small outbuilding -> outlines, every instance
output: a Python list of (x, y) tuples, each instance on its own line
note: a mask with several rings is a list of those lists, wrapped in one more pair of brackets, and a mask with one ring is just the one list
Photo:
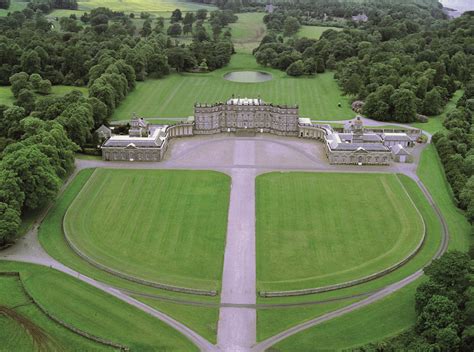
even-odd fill
[(383, 133), (382, 136), (383, 144), (388, 147), (392, 147), (397, 145), (399, 144), (403, 146), (404, 147), (409, 147), (413, 145), (413, 140), (405, 133)]
[(396, 162), (403, 163), (407, 163), (411, 161), (411, 155), (401, 144), (397, 144), (391, 148), (392, 152), (393, 158)]
[(104, 125), (101, 125), (95, 132), (97, 136), (97, 137), (100, 141), (104, 141), (108, 139), (112, 136), (112, 132), (110, 128)]

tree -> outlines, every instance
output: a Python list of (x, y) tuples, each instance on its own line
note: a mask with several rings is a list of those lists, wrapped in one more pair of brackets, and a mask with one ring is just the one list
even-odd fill
[(0, 0), (0, 8), (4, 9), (8, 9), (10, 6), (11, 0)]
[[(465, 208), (466, 210), (466, 215), (470, 222), (473, 223), (474, 221), (474, 175), (472, 175), (468, 180), (462, 190), (460, 194), (460, 198), (461, 202)], [(469, 155), (470, 160), (474, 160), (474, 156), (472, 154), (470, 157)], [(467, 159), (466, 157), (465, 162)], [(472, 166), (472, 161), (471, 164)]]
[(324, 62), (323, 58), (319, 57), (318, 57), (316, 61), (316, 72), (319, 73), (324, 73), (326, 68)]
[(434, 295), (429, 301), (417, 319), (416, 327), (417, 331), (424, 334), (430, 342), (435, 342), (437, 334), (443, 329), (448, 328), (457, 328), (460, 318), (459, 310), (455, 303), (446, 297), (437, 295)]
[(192, 24), (185, 24), (183, 27), (183, 34), (186, 35), (190, 33), (192, 33)]
[(38, 86), (38, 87), (37, 91), (39, 94), (46, 95), (50, 94), (52, 89), (52, 85), (50, 81), (48, 80), (41, 80)]
[(92, 114), (92, 109), (90, 105), (86, 103), (77, 103), (69, 106), (57, 119), (57, 120), (65, 129), (70, 139), (78, 145), (81, 146), (85, 145), (87, 141), (91, 136), (90, 132), (94, 125), (94, 122)]
[(32, 89), (32, 85), (30, 81), (29, 80), (29, 75), (25, 72), (21, 72), (13, 75), (9, 78), (9, 81), (11, 85), (11, 89), (13, 94), (16, 99), (22, 89)]
[(11, 242), (16, 236), (21, 223), (20, 215), (19, 211), (11, 207), (4, 203), (0, 202), (0, 245), (2, 246), (9, 242)]
[(292, 36), (296, 34), (300, 28), (300, 23), (295, 17), (289, 16), (284, 20), (283, 27), (283, 32), (284, 36)]
[(148, 37), (152, 32), (151, 24), (151, 20), (150, 19), (146, 19), (143, 24), (142, 28), (140, 32), (141, 36), (146, 37)]
[(168, 27), (167, 34), (171, 36), (176, 37), (182, 34), (182, 28), (180, 24), (178, 23), (173, 23)]
[(458, 251), (451, 251), (446, 253), (440, 258), (433, 261), (429, 266), (424, 269), (425, 274), (430, 277), (431, 280), (449, 289), (452, 289), (459, 293), (464, 292), (469, 284), (468, 276), (470, 260), (469, 256), (465, 253)]
[(19, 180), (16, 174), (12, 171), (4, 168), (0, 165), (0, 202), (6, 204), (19, 212), (22, 208), (25, 196), (20, 187)]
[(153, 77), (158, 78), (168, 74), (169, 72), (168, 58), (163, 54), (159, 53), (155, 53), (150, 57), (148, 61), (147, 70), (150, 76)]
[(181, 21), (182, 19), (182, 13), (180, 9), (176, 9), (172, 12), (171, 17), (171, 23), (175, 23)]
[(156, 21), (156, 26), (155, 24), (154, 32), (158, 33), (162, 33), (164, 28), (164, 18), (162, 17), (158, 17)]
[(259, 50), (255, 55), (257, 63), (263, 66), (271, 66), (273, 62), (277, 57), (278, 55), (275, 50), (269, 47), (263, 50)]
[(33, 74), (31, 74), (29, 78), (29, 82), (31, 83), (32, 87), (34, 90), (38, 90), (40, 82), (42, 81), (42, 77), (39, 74), (35, 73)]
[(20, 182), (21, 189), (25, 196), (24, 206), (29, 209), (35, 209), (54, 199), (59, 189), (60, 181), (53, 169), (47, 157), (35, 146), (22, 146), (16, 150), (8, 153), (4, 156), (3, 163), (5, 169), (13, 171)]
[(94, 124), (94, 129), (96, 129), (102, 125), (103, 124), (108, 124), (108, 115), (107, 111), (108, 111), (107, 107), (103, 102), (98, 99), (94, 97), (90, 97), (87, 102), (92, 108)]
[(30, 74), (39, 72), (41, 68), (41, 62), (40, 58), (38, 54), (35, 50), (31, 50), (24, 52), (24, 53), (21, 58), (21, 62), (22, 70), (27, 73)]
[(23, 138), (20, 145), (27, 146), (35, 145), (43, 154), (46, 155), (57, 176), (63, 178), (71, 172), (74, 168), (75, 154), (79, 147), (69, 139), (62, 125), (56, 121), (43, 121), (37, 118), (31, 117), (27, 117), (20, 122), (24, 131)]
[(196, 19), (202, 21), (206, 20), (208, 12), (206, 9), (199, 9), (196, 13)]
[(436, 88), (434, 88), (428, 92), (425, 96), (423, 103), (423, 114), (428, 115), (435, 115), (439, 114), (441, 110), (443, 105), (443, 101), (441, 96)]
[(171, 67), (175, 68), (178, 72), (193, 68), (197, 65), (195, 58), (191, 54), (188, 49), (178, 47), (174, 47), (176, 48), (171, 48), (167, 50), (166, 55), (167, 53), (168, 63)]
[(350, 76), (348, 80), (345, 81), (343, 85), (343, 89), (345, 93), (351, 95), (358, 95), (363, 85), (362, 78), (359, 74), (355, 73)]
[(3, 136), (15, 139), (19, 139), (22, 133), (20, 122), (27, 115), (25, 109), (21, 107), (17, 106), (13, 106), (3, 111), (3, 117), (0, 121), (0, 132)]
[(195, 20), (194, 15), (195, 14), (191, 12), (187, 12), (184, 17), (183, 22), (184, 25), (189, 24), (187, 25), (191, 25), (193, 24)]
[(34, 94), (31, 90), (27, 89), (22, 89), (19, 94), (17, 100), (15, 104), (25, 109), (26, 113), (28, 114), (32, 112), (34, 108), (36, 99)]
[(410, 90), (406, 89), (398, 89), (393, 94), (390, 99), (393, 105), (394, 109), (394, 119), (399, 122), (411, 122), (415, 121), (416, 113), (416, 97), (414, 93)]
[(286, 73), (290, 76), (300, 76), (304, 74), (305, 72), (305, 66), (302, 60), (298, 60), (293, 63), (287, 68)]

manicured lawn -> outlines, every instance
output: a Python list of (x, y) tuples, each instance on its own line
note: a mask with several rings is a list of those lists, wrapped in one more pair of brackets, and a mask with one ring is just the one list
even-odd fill
[(449, 248), (453, 250), (455, 249), (463, 251), (467, 251), (472, 240), (471, 231), (471, 226), (468, 222), (462, 211), (456, 207), (452, 194), (450, 186), (445, 177), (442, 165), (435, 148), (431, 143), (422, 153), (417, 172), (418, 175), (429, 191), (442, 212), (448, 224), (450, 236)]
[[(88, 96), (88, 91), (86, 87), (78, 87), (58, 85), (59, 86), (53, 86), (51, 94), (53, 95), (62, 96), (74, 90), (78, 90), (82, 92), (84, 96)], [(15, 99), (13, 95), (9, 86), (0, 86), (0, 104), (9, 105), (13, 105)], [(43, 96), (39, 95), (37, 96), (41, 99)]]
[[(193, 107), (196, 102), (207, 103), (213, 103), (229, 99), (232, 95), (244, 97), (260, 97), (265, 101), (277, 104), (298, 104), (300, 108), (300, 115), (314, 119), (325, 120), (339, 120), (353, 118), (355, 114), (351, 111), (348, 98), (343, 96), (331, 71), (311, 77), (292, 78), (281, 71), (259, 66), (252, 54), (234, 54), (230, 63), (227, 67), (208, 73), (192, 73), (172, 74), (162, 79), (151, 79), (144, 82), (139, 82), (135, 90), (130, 93), (113, 115), (113, 120), (129, 120), (134, 112), (143, 117), (187, 117), (193, 115)], [(263, 70), (269, 72), (274, 76), (272, 80), (260, 83), (240, 83), (228, 81), (223, 78), (224, 73), (236, 70)], [(340, 101), (343, 107), (337, 106)]]
[(65, 216), (65, 229), (76, 245), (86, 254), (101, 263), (132, 275), (155, 281), (182, 286), (206, 289), (219, 289), (227, 224), (230, 180), (228, 176), (214, 172), (190, 171), (127, 170), (97, 169), (71, 206)]
[(302, 38), (304, 37), (312, 39), (319, 39), (321, 36), (324, 31), (329, 30), (341, 31), (342, 29), (343, 28), (333, 27), (314, 26), (302, 25), (300, 29), (297, 34), (298, 37)]
[[(82, 330), (127, 346), (136, 351), (149, 350), (172, 351), (193, 351), (198, 350), (194, 345), (178, 332), (155, 318), (95, 288), (69, 276), (51, 269), (28, 264), (8, 262), (0, 262), (0, 271), (21, 271), (24, 282), (30, 292), (50, 313), (68, 323)], [(90, 349), (83, 346), (75, 346), (73, 339), (65, 340), (68, 351), (70, 348), (84, 351)]]
[(263, 22), (263, 17), (266, 13), (241, 13), (236, 15), (239, 17), (237, 22), (230, 25), (232, 32), (232, 39), (236, 51), (241, 52), (251, 53), (254, 48), (258, 47), (262, 39), (265, 34), (266, 28)]
[(395, 335), (403, 331), (415, 321), (414, 300), (415, 289), (420, 282), (420, 279), (397, 292), (380, 301), (301, 332), (290, 337), (276, 344), (272, 350), (276, 352), (291, 351), (314, 351), (350, 349)]
[(390, 266), (405, 258), (417, 245), (423, 233), (423, 223), (396, 175), (390, 174), (276, 173), (271, 173), (256, 177), (256, 205), (257, 221), (256, 225), (257, 247), (257, 284), (259, 290), (287, 290), (322, 286), (350, 280), (368, 275)]

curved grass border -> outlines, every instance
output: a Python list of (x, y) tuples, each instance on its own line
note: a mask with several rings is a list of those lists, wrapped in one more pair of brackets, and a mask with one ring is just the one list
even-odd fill
[(204, 290), (178, 286), (156, 282), (143, 279), (130, 275), (109, 267), (98, 262), (88, 256), (77, 247), (70, 238), (65, 228), (65, 219), (74, 201), (79, 195), (81, 193), (96, 171), (95, 169), (93, 173), (76, 196), (62, 217), (61, 227), (67, 244), (72, 249), (74, 253), (91, 265), (98, 269), (120, 278), (146, 286), (181, 293), (206, 296), (218, 296), (218, 290)]
[(40, 304), (28, 290), (24, 284), (20, 272), (0, 272), (0, 276), (17, 277), (21, 288), (24, 293), (39, 310), (47, 317), (54, 322), (60, 325), (73, 333), (85, 338), (91, 341), (110, 347), (116, 348), (122, 351), (130, 351), (130, 348), (124, 345), (116, 343), (111, 341), (91, 334), (75, 327), (67, 323), (50, 313), (44, 306)]
[(402, 260), (387, 268), (377, 272), (361, 278), (352, 280), (337, 284), (320, 287), (295, 290), (279, 291), (259, 291), (259, 296), (266, 298), (299, 296), (333, 291), (354, 286), (380, 278), (396, 270), (404, 265), (417, 255), (423, 246), (426, 238), (426, 225), (423, 217), (413, 200), (400, 180), (397, 173), (396, 176), (399, 182), (405, 193), (416, 210), (423, 224), (423, 234), (418, 244), (412, 252)]

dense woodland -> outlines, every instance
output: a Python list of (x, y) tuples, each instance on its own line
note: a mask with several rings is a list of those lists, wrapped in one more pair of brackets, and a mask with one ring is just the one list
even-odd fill
[[(40, 8), (32, 7), (45, 1), (34, 2), (21, 12), (13, 12), (9, 16), (0, 18), (0, 84), (10, 86), (15, 99), (14, 106), (0, 105), (0, 246), (15, 239), (20, 225), (21, 214), (25, 211), (35, 210), (54, 199), (64, 178), (73, 171), (75, 151), (95, 150), (98, 142), (94, 136), (94, 130), (102, 124), (106, 124), (115, 109), (135, 86), (137, 81), (165, 76), (172, 71), (207, 71), (222, 67), (228, 63), (234, 50), (227, 25), (237, 19), (231, 11), (217, 11), (209, 13), (205, 10), (198, 11), (196, 15), (182, 14), (180, 10), (175, 10), (170, 18), (171, 26), (185, 27), (193, 36), (192, 43), (184, 45), (173, 39), (169, 29), (165, 31), (165, 18), (151, 19), (149, 14), (142, 13), (143, 27), (139, 32), (130, 16), (104, 8), (95, 9), (78, 19), (74, 16), (59, 19), (60, 30), (55, 30)], [(62, 97), (51, 95), (51, 87), (58, 84), (88, 87), (89, 96), (85, 97), (80, 91), (73, 91)], [(209, 34), (205, 27), (212, 29)], [(55, 6), (62, 2), (54, 1)]]
[(358, 24), (351, 22), (355, 28), (348, 28), (341, 31), (327, 30), (319, 40), (294, 37), (299, 28), (301, 10), (293, 10), (288, 13), (282, 12), (266, 15), (264, 19), (269, 32), (254, 53), (259, 63), (286, 71), (290, 76), (313, 75), (329, 69), (336, 70), (336, 77), (344, 93), (356, 99), (365, 101), (363, 114), (380, 121), (412, 122), (423, 117), (418, 115), (435, 115), (439, 113), (455, 91), (471, 80), (474, 69), (474, 16), (468, 14), (451, 22), (435, 18), (428, 9), (405, 5), (393, 5), (386, 8), (367, 22)]

